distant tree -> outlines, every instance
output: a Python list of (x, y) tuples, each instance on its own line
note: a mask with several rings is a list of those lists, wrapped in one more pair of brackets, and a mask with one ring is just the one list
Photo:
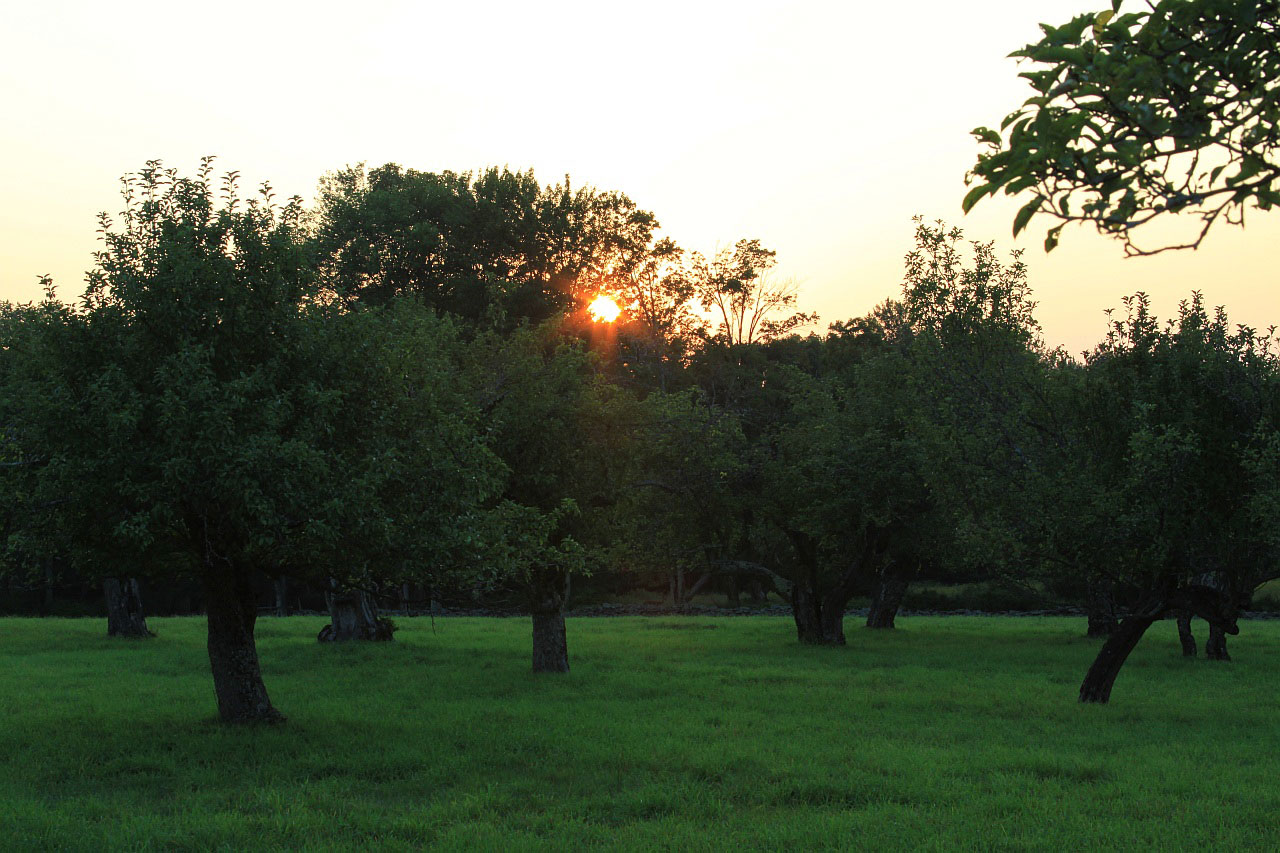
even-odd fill
[[(1280, 202), (1280, 3), (1270, 0), (1158, 0), (1142, 11), (1119, 14), (1121, 0), (1113, 0), (1111, 10), (1078, 16), (1060, 27), (1042, 25), (1044, 39), (1011, 54), (1036, 64), (1021, 74), (1037, 92), (995, 130), (981, 126), (973, 135), (988, 146), (967, 179), (975, 185), (963, 200), (966, 211), (986, 195), (1033, 193), (1013, 221), (1015, 237), (1037, 214), (1060, 221), (1046, 235), (1045, 250), (1053, 249), (1066, 222), (1090, 222), (1101, 232), (1121, 239), (1128, 255), (1153, 254), (1170, 248), (1197, 248), (1218, 219), (1241, 225), (1250, 206), (1266, 211)], [(1139, 248), (1134, 238), (1138, 227), (1168, 214), (1191, 213), (1201, 221), (1192, 237), (1152, 248)]]
[(686, 268), (684, 252), (670, 239), (664, 238), (642, 248), (638, 255), (617, 267), (607, 280), (607, 290), (617, 298), (625, 313), (618, 326), (620, 366), (629, 371), (642, 387), (653, 387), (665, 392), (675, 390), (687, 361), (703, 336), (707, 321), (694, 310), (695, 285)]
[(742, 488), (749, 450), (739, 422), (730, 412), (708, 404), (694, 389), (672, 394), (651, 393), (639, 408), (641, 418), (635, 431), (635, 473), (619, 496), (616, 548), (620, 560), (637, 571), (669, 576), (672, 605), (681, 608), (719, 576), (742, 574), (747, 532), (742, 521), (744, 503), (754, 498)]
[(325, 287), (346, 299), (378, 305), (396, 295), (415, 295), (438, 310), (510, 329), (523, 318), (537, 322), (584, 305), (587, 294), (635, 265), (651, 243), (657, 220), (622, 194), (562, 183), (542, 187), (532, 173), (491, 168), (479, 174), (427, 173), (388, 164), (366, 172), (363, 166), (349, 167), (324, 177), (318, 194), (313, 246)]
[(265, 556), (296, 577), (319, 579), (324, 584), (331, 618), (322, 639), (391, 639), (391, 625), (377, 615), (376, 592), (409, 583), (431, 586), (481, 583), (493, 573), (478, 557), (493, 523), (482, 506), (500, 490), (504, 469), (481, 435), (479, 403), (467, 392), (472, 357), (458, 325), (411, 298), (398, 297), (381, 307), (325, 305), (309, 309), (302, 346), (309, 355), (307, 367), (298, 377), (328, 390), (330, 403), (311, 440), (337, 476), (322, 507), (313, 508), (308, 523), (280, 541), (279, 556)]
[(731, 347), (781, 338), (801, 326), (817, 319), (817, 315), (794, 311), (798, 287), (794, 281), (774, 279), (770, 273), (776, 262), (776, 253), (763, 247), (758, 239), (740, 239), (731, 249), (722, 249), (709, 261), (699, 253), (693, 256), (688, 274), (694, 295), (702, 306), (713, 315), (712, 325), (716, 339)]

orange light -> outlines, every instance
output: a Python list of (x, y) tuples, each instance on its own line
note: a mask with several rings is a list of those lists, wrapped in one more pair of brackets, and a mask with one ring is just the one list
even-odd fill
[(595, 322), (611, 323), (615, 321), (621, 313), (621, 309), (615, 301), (606, 295), (602, 294), (597, 296), (587, 309)]

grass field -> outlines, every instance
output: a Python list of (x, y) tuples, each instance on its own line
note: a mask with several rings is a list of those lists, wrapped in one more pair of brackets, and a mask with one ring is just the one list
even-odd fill
[(779, 617), (570, 619), (571, 675), (534, 677), (529, 671), (529, 624), (520, 619), (405, 619), (393, 645), (331, 646), (314, 642), (321, 619), (260, 619), (259, 646), (268, 685), (288, 724), (248, 730), (217, 725), (200, 618), (154, 619), (157, 640), (108, 641), (102, 620), (0, 620), (0, 849), (72, 849), (529, 849), (608, 847), (670, 850), (888, 848), (893, 849), (1280, 848), (1280, 622), (1244, 622), (1228, 663), (1181, 659), (1172, 622), (1154, 627), (1121, 674), (1110, 706), (1080, 706), (1074, 698), (1095, 649), (1078, 619), (904, 617), (895, 633), (852, 629), (846, 649), (797, 646), (790, 621)]

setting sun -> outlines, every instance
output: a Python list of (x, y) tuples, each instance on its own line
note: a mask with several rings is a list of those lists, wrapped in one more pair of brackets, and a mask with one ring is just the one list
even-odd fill
[(621, 309), (615, 301), (606, 295), (602, 294), (597, 296), (587, 309), (595, 322), (613, 323), (621, 313)]

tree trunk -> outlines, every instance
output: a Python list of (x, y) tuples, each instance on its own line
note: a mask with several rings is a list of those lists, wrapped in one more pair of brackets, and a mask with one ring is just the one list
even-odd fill
[(849, 597), (843, 589), (836, 589), (823, 598), (820, 614), (821, 637), (824, 644), (833, 645), (846, 645), (846, 640), (843, 628), (843, 621)]
[(1192, 613), (1186, 610), (1179, 610), (1177, 614), (1177, 628), (1182, 651), (1184, 657), (1195, 657), (1197, 652), (1196, 643), (1191, 627)]
[(564, 572), (552, 571), (535, 578), (532, 588), (531, 610), (533, 635), (532, 668), (534, 672), (548, 672), (563, 673), (569, 671), (565, 614), (565, 606), (568, 590), (568, 576)]
[(1116, 615), (1113, 586), (1108, 582), (1100, 580), (1090, 580), (1086, 587), (1087, 637), (1104, 637), (1112, 635), (1117, 628), (1119, 623)]
[(331, 623), (320, 631), (317, 639), (323, 642), (369, 641), (391, 641), (396, 627), (389, 619), (379, 618), (375, 596), (361, 590), (340, 590), (331, 578), (330, 589), (326, 594), (326, 602), (330, 611)]
[(799, 579), (792, 587), (792, 609), (799, 642), (806, 644), (823, 644), (823, 633), (821, 607), (821, 602), (815, 588), (814, 580), (811, 576)]
[(287, 592), (287, 579), (283, 574), (275, 578), (273, 585), (275, 596), (275, 609), (277, 617), (284, 617), (288, 615)]
[(1231, 660), (1227, 650), (1226, 634), (1222, 627), (1211, 623), (1209, 634), (1205, 649), (1206, 657), (1211, 660), (1227, 661)]
[(1081, 685), (1078, 701), (1087, 702), (1106, 703), (1109, 699), (1114, 682), (1125, 661), (1143, 635), (1159, 616), (1161, 608), (1145, 608), (1140, 612), (1121, 621), (1102, 647)]
[(910, 582), (909, 578), (887, 567), (879, 576), (866, 622), (866, 627), (876, 629), (895, 629), (895, 619)]
[(107, 610), (107, 632), (109, 636), (132, 638), (148, 638), (155, 635), (147, 627), (141, 600), (139, 584), (135, 578), (106, 578), (103, 583), (103, 587)]
[(225, 723), (281, 722), (284, 718), (271, 704), (262, 678), (254, 637), (257, 608), (249, 571), (239, 566), (206, 564), (202, 577), (208, 622), (208, 650), (220, 718)]
[(729, 606), (734, 607), (738, 607), (741, 605), (740, 584), (738, 576), (735, 574), (729, 576), (727, 596)]

